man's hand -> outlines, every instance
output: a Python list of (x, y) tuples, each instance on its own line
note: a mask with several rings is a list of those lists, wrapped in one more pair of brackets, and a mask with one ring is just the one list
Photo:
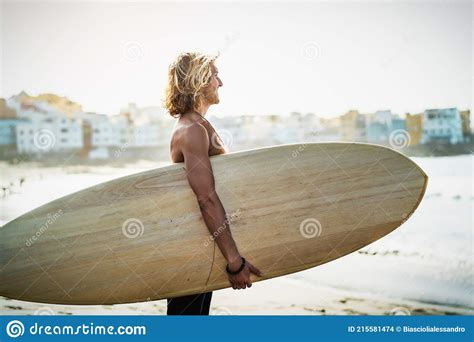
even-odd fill
[[(251, 288), (252, 284), (250, 278), (250, 274), (252, 273), (260, 277), (262, 276), (261, 271), (250, 263), (251, 262), (246, 261), (246, 263), (242, 271), (235, 275), (228, 274), (229, 281), (231, 284), (233, 289), (244, 289), (247, 287)], [(233, 267), (229, 264), (231, 271), (235, 271), (240, 265)]]

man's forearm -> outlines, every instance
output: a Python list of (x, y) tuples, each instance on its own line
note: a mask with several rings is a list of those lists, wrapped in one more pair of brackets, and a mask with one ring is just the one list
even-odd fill
[(199, 202), (200, 209), (205, 223), (209, 231), (217, 243), (222, 254), (229, 264), (233, 265), (240, 262), (240, 255), (235, 242), (232, 236), (229, 223), (225, 216), (225, 210), (217, 195), (208, 198), (204, 201)]

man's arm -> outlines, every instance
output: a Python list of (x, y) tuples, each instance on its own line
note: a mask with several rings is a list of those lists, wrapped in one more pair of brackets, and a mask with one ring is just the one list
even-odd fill
[[(215, 185), (213, 173), (208, 153), (209, 145), (207, 130), (201, 124), (194, 124), (188, 128), (184, 143), (182, 148), (188, 181), (192, 189), (195, 194), (204, 220), (211, 234), (216, 237), (216, 241), (223, 255), (230, 265), (237, 263), (237, 268), (240, 262), (240, 255), (234, 240), (231, 234), (226, 216), (225, 210), (215, 190)], [(221, 233), (217, 230), (221, 227)]]
[[(215, 190), (215, 185), (213, 172), (208, 153), (209, 145), (209, 140), (207, 131), (202, 125), (195, 123), (188, 128), (184, 139), (184, 143), (182, 149), (188, 182), (196, 196), (204, 221), (208, 229), (215, 239), (224, 257), (227, 261), (232, 271), (238, 269), (241, 263), (241, 257), (235, 242), (232, 236), (224, 208)], [(247, 286), (251, 286), (250, 273), (261, 274), (252, 264), (248, 263), (249, 267), (241, 274), (230, 278), (233, 288), (244, 288)]]

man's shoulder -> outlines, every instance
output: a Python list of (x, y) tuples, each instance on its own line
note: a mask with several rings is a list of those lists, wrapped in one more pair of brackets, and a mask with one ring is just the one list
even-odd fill
[(201, 145), (208, 142), (208, 132), (205, 126), (198, 122), (194, 122), (190, 124), (185, 126), (184, 126), (182, 131), (183, 141), (184, 145), (190, 145), (199, 144)]

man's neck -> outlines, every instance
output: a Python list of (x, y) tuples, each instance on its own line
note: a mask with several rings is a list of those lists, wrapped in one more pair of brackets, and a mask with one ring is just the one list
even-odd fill
[(197, 112), (203, 116), (205, 116), (210, 106), (209, 104), (202, 104), (197, 108)]

